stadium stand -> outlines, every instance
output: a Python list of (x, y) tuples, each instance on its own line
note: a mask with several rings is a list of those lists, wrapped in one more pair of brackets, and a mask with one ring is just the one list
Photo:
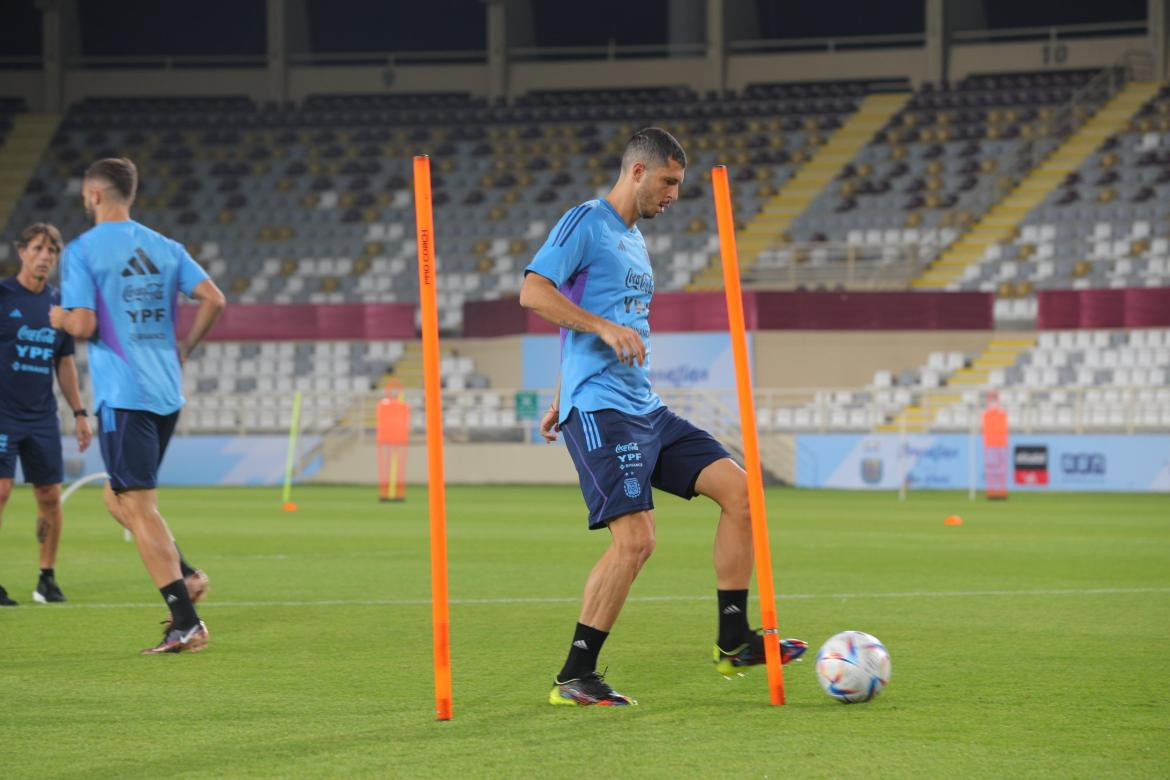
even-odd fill
[[(608, 189), (623, 141), (635, 127), (654, 121), (687, 138), (691, 174), (669, 219), (643, 223), (660, 290), (684, 289), (707, 268), (717, 243), (710, 217), (707, 169), (718, 161), (735, 166), (734, 197), (741, 230), (858, 111), (869, 89), (864, 83), (752, 85), (740, 95), (701, 96), (682, 88), (535, 92), (506, 107), (458, 94), (319, 96), (294, 104), (257, 104), (244, 97), (86, 99), (69, 110), (23, 191), (0, 245), (0, 271), (15, 270), (9, 239), (28, 221), (54, 220), (69, 238), (88, 227), (77, 201), (82, 171), (96, 157), (126, 154), (139, 161), (143, 179), (136, 216), (185, 242), (238, 303), (414, 302), (417, 295), (410, 157), (419, 151), (433, 153), (436, 219), (443, 229), (439, 236), (441, 329), (459, 333), (464, 301), (512, 296), (520, 287), (520, 271), (562, 210)], [(787, 238), (883, 247), (890, 259), (910, 250), (927, 261), (1005, 196), (1083, 117), (1061, 112), (1094, 73), (1066, 72), (967, 78), (956, 85), (923, 85), (792, 223)], [(982, 354), (936, 353), (914, 370), (878, 373), (870, 385), (762, 400), (758, 420), (763, 431), (965, 429), (986, 385), (1001, 388), (1009, 408), (1052, 430), (1168, 424), (1164, 338), (1138, 331), (1082, 331), (1058, 352), (1048, 351), (1048, 336), (998, 344)], [(995, 245), (950, 288), (995, 291), (998, 319), (1028, 317), (1035, 289), (1164, 285), (1169, 277), (1170, 207), (1160, 206), (1170, 125), (1170, 92), (1163, 90), (1031, 213), (1011, 241)], [(306, 393), (305, 430), (325, 430), (353, 415), (352, 398), (370, 397), (388, 375), (414, 383), (417, 354), (404, 342), (231, 342), (211, 344), (189, 364), (185, 379), (192, 401), (182, 424), (191, 431), (283, 431), (293, 389)], [(447, 427), (468, 437), (510, 435), (518, 430), (511, 391), (489, 388), (468, 357), (444, 359)], [(764, 268), (829, 263), (830, 250), (796, 251), (780, 246), (759, 254)], [(0, 132), (7, 114), (24, 106), (0, 102)], [(1102, 104), (1090, 94), (1083, 110)]]
[(1018, 176), (1057, 145), (1056, 134), (1068, 129), (1050, 121), (1058, 108), (1092, 77), (1092, 71), (969, 77), (953, 86), (924, 84), (906, 105), (792, 226), (792, 240), (834, 240), (858, 243), (865, 239), (921, 240), (903, 230), (929, 231), (964, 226), (995, 203)]
[[(301, 391), (306, 400), (302, 426), (308, 432), (322, 432), (340, 421), (357, 397), (380, 398), (378, 390), (388, 378), (399, 381), (409, 390), (422, 386), (416, 345), (406, 341), (273, 341), (225, 342), (211, 341), (202, 346), (184, 365), (183, 390), (188, 399), (181, 422), (183, 431), (216, 432), (273, 432), (288, 431), (293, 391)], [(484, 391), (465, 395), (454, 392), (449, 396), (449, 422), (462, 427), (466, 416), (478, 427), (494, 428), (514, 425), (515, 416), (488, 414), (501, 406), (500, 394), (487, 389), (487, 378), (476, 371), (474, 358), (449, 352), (440, 359), (442, 386), (450, 391), (477, 390)], [(76, 354), (83, 391), (88, 388), (86, 345), (82, 341)], [(422, 415), (415, 415), (415, 428), (423, 428)], [(62, 424), (71, 427), (71, 418), (62, 412)]]
[(911, 98), (800, 215), (776, 246), (760, 254), (762, 279), (775, 282), (882, 287), (899, 287), (932, 279), (933, 268), (923, 276), (923, 271), (941, 256), (965, 244), (967, 232), (1012, 199), (1008, 196), (1061, 147), (1062, 140), (1084, 122), (1108, 96), (1113, 72), (1073, 71), (1060, 73), (1031, 73), (968, 77), (955, 86), (924, 84)]
[(418, 294), (413, 273), (413, 201), (409, 186), (411, 155), (430, 151), (438, 160), (433, 178), (439, 238), (441, 328), (458, 331), (463, 300), (516, 293), (521, 269), (560, 213), (575, 203), (604, 192), (612, 181), (623, 141), (637, 126), (658, 121), (688, 138), (691, 175), (667, 226), (644, 225), (661, 288), (683, 287), (716, 246), (709, 219), (705, 170), (717, 160), (737, 164), (736, 191), (738, 212), (750, 216), (849, 113), (866, 92), (863, 83), (809, 85), (757, 85), (738, 95), (705, 100), (684, 89), (536, 92), (511, 107), (494, 107), (462, 95), (382, 96), (317, 96), (300, 106), (255, 105), (245, 98), (87, 99), (73, 108), (64, 120), (10, 224), (51, 218), (70, 236), (85, 229), (85, 217), (74, 205), (85, 164), (98, 157), (125, 154), (141, 162), (142, 186), (136, 216), (187, 243), (237, 302), (413, 301)]
[[(996, 390), (1014, 425), (1023, 430), (1063, 431), (1159, 429), (1170, 425), (1170, 329), (1044, 331), (1028, 347), (999, 351), (994, 338), (986, 353), (989, 367), (973, 382), (963, 376), (977, 370), (981, 356), (952, 351), (932, 353), (923, 366), (902, 372), (878, 371), (869, 387), (816, 392), (805, 398), (784, 402), (765, 392), (761, 397), (758, 423), (763, 431), (856, 430), (967, 430), (976, 423), (988, 389)], [(997, 351), (1009, 359), (993, 357)]]
[(950, 285), (951, 289), (977, 289), (997, 291), (998, 319), (1006, 319), (1032, 299), (1035, 290), (1164, 286), (1170, 283), (1170, 206), (1165, 198), (1170, 177), (1170, 91), (1165, 86), (1128, 121), (1124, 132), (1108, 136), (1088, 159), (1028, 214), (1013, 239), (990, 247), (977, 264), (972, 265), (962, 279)]

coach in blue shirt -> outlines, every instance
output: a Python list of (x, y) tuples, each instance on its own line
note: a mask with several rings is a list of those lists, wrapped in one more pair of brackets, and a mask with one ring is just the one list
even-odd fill
[[(129, 218), (138, 183), (137, 169), (128, 158), (97, 160), (86, 172), (82, 189), (85, 208), (96, 224), (68, 245), (62, 265), (62, 306), (52, 309), (53, 324), (78, 338), (90, 338), (89, 357), (102, 456), (109, 476), (104, 497), (111, 514), (134, 534), (140, 556), (171, 611), (161, 644), (144, 650), (143, 654), (195, 652), (207, 647), (208, 631), (193, 607), (206, 589), (206, 577), (185, 563), (157, 506), (157, 473), (183, 404), (179, 366), (206, 334), (226, 304), (222, 292), (180, 244)], [(176, 343), (177, 296), (180, 292), (200, 302), (193, 325), (183, 341)]]
[[(75, 432), (80, 450), (84, 452), (93, 438), (80, 397), (72, 337), (50, 326), (50, 307), (60, 302), (57, 290), (47, 283), (58, 261), (63, 243), (59, 231), (52, 224), (38, 223), (25, 228), (16, 244), (21, 267), (16, 275), (0, 282), (0, 515), (13, 489), (16, 460), (20, 459), (25, 481), (32, 484), (37, 505), (36, 535), (40, 546), (40, 577), (32, 596), (37, 603), (62, 602), (66, 599), (56, 581), (54, 568), (62, 527), (61, 487), (63, 466), (60, 432), (52, 376), (56, 373), (60, 387), (76, 418)], [(0, 585), (0, 606), (16, 606), (15, 602)]]

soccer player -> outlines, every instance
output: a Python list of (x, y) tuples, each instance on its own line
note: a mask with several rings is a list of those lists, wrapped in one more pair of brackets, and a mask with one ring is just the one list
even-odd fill
[[(36, 535), (40, 549), (40, 577), (32, 596), (39, 603), (65, 602), (66, 598), (55, 580), (55, 564), (62, 528), (61, 484), (63, 479), (63, 462), (56, 400), (52, 387), (54, 373), (76, 420), (75, 433), (80, 450), (84, 453), (93, 437), (80, 396), (72, 337), (49, 326), (50, 307), (59, 302), (59, 292), (47, 282), (59, 259), (63, 241), (56, 226), (39, 222), (24, 229), (16, 244), (21, 268), (16, 275), (0, 282), (0, 516), (13, 489), (16, 461), (19, 456), (25, 481), (32, 484), (37, 507)], [(0, 585), (0, 606), (16, 606), (15, 602)]]
[[(686, 154), (675, 138), (660, 128), (645, 128), (634, 134), (625, 145), (619, 178), (607, 197), (584, 202), (563, 215), (526, 269), (519, 303), (561, 327), (561, 366), (556, 397), (541, 421), (541, 434), (551, 442), (563, 431), (588, 509), (588, 528), (610, 530), (610, 544), (586, 580), (583, 604), (565, 664), (554, 680), (549, 703), (575, 705), (629, 705), (637, 702), (615, 691), (596, 671), (598, 655), (626, 599), (630, 587), (655, 547), (652, 487), (689, 499), (701, 494), (717, 502), (721, 511), (715, 534), (714, 555), (719, 619), (714, 659), (717, 671), (730, 677), (740, 668), (764, 663), (763, 639), (747, 622), (748, 588), (753, 565), (753, 551), (745, 472), (710, 434), (674, 414), (651, 389), (649, 378), (650, 345), (648, 319), (654, 285), (652, 268), (637, 220), (657, 217), (676, 200), (685, 174)], [(802, 640), (780, 640), (784, 663), (799, 657), (808, 646)]]
[[(208, 632), (193, 606), (207, 590), (207, 577), (184, 561), (157, 505), (157, 473), (183, 404), (179, 366), (200, 342), (226, 305), (222, 292), (180, 244), (132, 220), (130, 214), (138, 183), (137, 168), (128, 158), (99, 159), (88, 168), (81, 187), (85, 209), (96, 225), (67, 245), (62, 266), (62, 305), (51, 310), (52, 323), (75, 337), (90, 339), (89, 358), (101, 452), (109, 478), (105, 490), (106, 505), (114, 518), (133, 533), (140, 556), (170, 610), (162, 641), (142, 654), (197, 652), (207, 647)], [(176, 306), (179, 291), (200, 303), (187, 337), (175, 344)]]

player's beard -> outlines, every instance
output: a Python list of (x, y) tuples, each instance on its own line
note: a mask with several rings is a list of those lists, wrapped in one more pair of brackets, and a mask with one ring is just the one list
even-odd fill
[(654, 219), (658, 214), (658, 203), (646, 203), (643, 197), (639, 194), (637, 197), (637, 206), (640, 219)]

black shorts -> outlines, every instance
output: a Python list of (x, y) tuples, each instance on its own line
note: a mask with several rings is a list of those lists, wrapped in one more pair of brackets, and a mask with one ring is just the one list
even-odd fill
[(63, 463), (61, 437), (58, 420), (55, 415), (36, 422), (15, 421), (0, 417), (0, 479), (14, 479), (17, 459), (19, 457), (25, 482), (37, 485), (53, 485), (63, 482)]
[(634, 415), (610, 409), (589, 412), (571, 411), (561, 429), (579, 476), (580, 486), (589, 511), (589, 528), (598, 529), (619, 516), (654, 508), (651, 486), (689, 500), (695, 496), (695, 482), (705, 466), (731, 456), (712, 436), (663, 406), (646, 415)]
[(100, 428), (99, 438), (101, 452), (111, 488), (116, 493), (137, 489), (153, 489), (157, 487), (158, 470), (177, 423), (179, 412), (163, 415), (141, 410), (117, 409), (103, 406), (98, 413)]

